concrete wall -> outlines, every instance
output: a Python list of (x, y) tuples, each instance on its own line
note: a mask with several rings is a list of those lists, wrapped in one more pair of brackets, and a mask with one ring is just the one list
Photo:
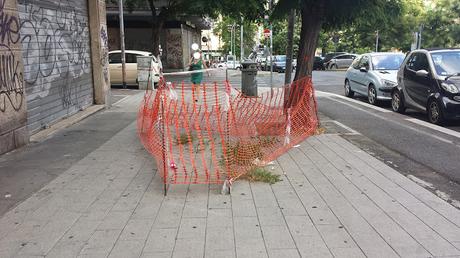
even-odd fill
[[(105, 0), (0, 0), (0, 154), (28, 143), (29, 135), (59, 120), (75, 113), (91, 105), (95, 102), (99, 104), (107, 103), (109, 94), (108, 61), (107, 56), (108, 46), (105, 16)], [(90, 16), (93, 24), (90, 37)], [(89, 3), (92, 9), (87, 9)]]
[(21, 37), (19, 32), (20, 24), (19, 15), (17, 11), (17, 6), (16, 1), (0, 0), (0, 154), (23, 145), (28, 142), (26, 106), (24, 80), (21, 45)]
[[(188, 64), (191, 53), (191, 44), (196, 42), (196, 43), (200, 44), (201, 36), (201, 32), (198, 30), (182, 24), (181, 28), (168, 28), (163, 31), (160, 37), (163, 52), (162, 59), (163, 65), (165, 69), (179, 70), (185, 68)], [(150, 28), (125, 28), (125, 46), (127, 50), (134, 50), (151, 51), (152, 33)], [(109, 41), (109, 50), (120, 50), (119, 28), (112, 27), (108, 29)]]

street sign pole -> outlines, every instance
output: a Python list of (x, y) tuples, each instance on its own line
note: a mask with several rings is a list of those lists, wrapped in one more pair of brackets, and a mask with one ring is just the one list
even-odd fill
[(244, 53), (243, 38), (243, 23), (244, 19), (242, 16), (241, 21), (241, 27), (240, 44), (240, 62), (243, 62)]
[(123, 7), (123, 0), (119, 0), (118, 2), (119, 8), (119, 20), (120, 30), (120, 45), (121, 51), (122, 71), (122, 80), (123, 88), (127, 89), (126, 82), (126, 68), (125, 51), (124, 26)]
[(379, 32), (377, 29), (376, 34), (376, 47), (375, 52), (378, 52), (379, 38)]

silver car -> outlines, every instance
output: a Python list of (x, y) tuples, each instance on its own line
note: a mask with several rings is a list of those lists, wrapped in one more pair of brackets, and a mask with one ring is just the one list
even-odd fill
[(326, 63), (325, 62), (325, 67), (329, 69), (335, 69), (348, 68), (356, 58), (358, 56), (354, 54), (342, 54), (334, 57)]
[(353, 97), (355, 93), (367, 96), (369, 104), (377, 105), (380, 100), (391, 100), (391, 94), (392, 90), (397, 84), (397, 73), (399, 68), (405, 57), (404, 53), (367, 53), (356, 58), (346, 73), (344, 89), (345, 87), (345, 95), (348, 97)]

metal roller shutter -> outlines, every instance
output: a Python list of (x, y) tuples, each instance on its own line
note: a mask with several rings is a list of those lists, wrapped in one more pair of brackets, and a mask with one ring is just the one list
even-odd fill
[(90, 42), (87, 0), (19, 0), (18, 5), (21, 27), (20, 32), (23, 51), (24, 77), (26, 91), (29, 132), (33, 133), (60, 119), (73, 114), (93, 103), (93, 87), (90, 51)]

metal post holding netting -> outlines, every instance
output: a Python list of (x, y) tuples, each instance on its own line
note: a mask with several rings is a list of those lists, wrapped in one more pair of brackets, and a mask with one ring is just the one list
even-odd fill
[(311, 77), (306, 77), (283, 87), (273, 88), (272, 95), (270, 88), (260, 88), (258, 97), (247, 97), (227, 82), (202, 83), (200, 88), (184, 82), (176, 84), (161, 80), (158, 89), (150, 89), (146, 91), (138, 114), (138, 131), (141, 142), (156, 160), (166, 189), (168, 184), (223, 184), (227, 188), (238, 178), (256, 167), (263, 166), (280, 156), (292, 147), (315, 133), (318, 125), (317, 109)]

